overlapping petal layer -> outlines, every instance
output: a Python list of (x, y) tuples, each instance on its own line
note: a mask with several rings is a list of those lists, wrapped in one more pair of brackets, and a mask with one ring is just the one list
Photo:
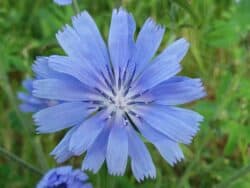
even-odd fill
[[(180, 62), (187, 52), (189, 45), (185, 39), (179, 39), (169, 46), (158, 55), (155, 54), (159, 47), (164, 34), (164, 28), (158, 25), (151, 19), (147, 19), (135, 41), (134, 38), (136, 25), (132, 15), (122, 8), (113, 11), (107, 48), (94, 21), (88, 13), (84, 12), (73, 18), (73, 26), (66, 25), (56, 36), (60, 46), (64, 49), (66, 56), (53, 56), (42, 59), (34, 64), (33, 69), (37, 76), (37, 80), (33, 84), (33, 95), (39, 99), (60, 101), (57, 105), (40, 110), (33, 116), (37, 126), (37, 130), (42, 133), (49, 133), (58, 131), (67, 128), (71, 128), (52, 153), (58, 162), (62, 162), (74, 155), (80, 155), (86, 151), (86, 154), (82, 164), (82, 168), (97, 172), (106, 160), (109, 173), (113, 175), (124, 175), (128, 159), (130, 159), (132, 171), (138, 181), (156, 177), (156, 170), (152, 159), (145, 145), (141, 139), (140, 134), (154, 145), (164, 159), (172, 165), (185, 158), (179, 144), (190, 144), (193, 137), (199, 129), (199, 125), (203, 118), (196, 112), (173, 106), (188, 103), (205, 96), (205, 92), (200, 79), (195, 79), (175, 75), (181, 71)], [(25, 100), (27, 96), (20, 96)]]

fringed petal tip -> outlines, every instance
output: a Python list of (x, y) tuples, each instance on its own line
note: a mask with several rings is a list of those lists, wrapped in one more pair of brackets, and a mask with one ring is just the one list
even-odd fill
[(162, 24), (157, 24), (155, 20), (151, 17), (150, 17), (148, 18), (147, 18), (144, 24), (144, 27), (148, 27), (149, 30), (147, 31), (150, 32), (148, 31), (153, 32), (159, 31), (164, 32), (165, 30), (165, 26), (161, 25)]
[(122, 172), (114, 171), (109, 171), (109, 174), (113, 176), (123, 176), (125, 172), (126, 171)]
[(82, 18), (80, 17), (85, 17), (86, 16), (90, 17), (89, 13), (88, 12), (84, 10), (85, 11), (83, 11), (72, 17), (72, 22), (76, 21), (80, 19)]
[(63, 149), (56, 147), (57, 148), (53, 148), (55, 149), (51, 151), (50, 154), (55, 160), (58, 164), (64, 163), (66, 161), (71, 157), (74, 156), (70, 151), (64, 148), (65, 149)]
[(67, 31), (68, 33), (71, 28), (72, 30), (72, 28), (69, 24), (65, 24), (56, 34), (56, 38), (58, 39), (59, 37), (63, 37), (63, 34), (67, 33)]
[(117, 8), (113, 9), (112, 13), (115, 14), (119, 15), (124, 14), (128, 14), (128, 12), (122, 7)]
[(169, 165), (173, 167), (176, 165), (178, 164), (176, 163), (181, 163), (179, 162), (184, 161), (185, 158), (184, 155), (183, 156), (179, 158), (175, 158), (174, 160), (170, 162), (171, 161), (168, 161)]
[(136, 180), (140, 183), (147, 179), (153, 179), (151, 180), (156, 179), (156, 172), (154, 171), (152, 171), (144, 174), (142, 175), (144, 176), (137, 176), (135, 175)]
[(82, 165), (82, 168), (80, 168), (84, 171), (89, 171), (94, 173), (95, 175), (99, 170), (100, 169), (95, 169), (92, 167), (86, 165)]

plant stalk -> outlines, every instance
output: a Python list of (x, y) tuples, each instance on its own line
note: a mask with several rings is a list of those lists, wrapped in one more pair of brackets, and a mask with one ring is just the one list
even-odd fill
[(20, 166), (24, 167), (33, 172), (39, 175), (43, 175), (43, 172), (37, 168), (35, 167), (31, 164), (27, 162), (15, 155), (5, 149), (1, 147), (0, 148), (0, 154), (2, 154), (2, 155), (10, 160), (14, 161), (20, 165)]
[(73, 0), (72, 5), (73, 11), (74, 9), (75, 14), (79, 14), (80, 12), (80, 10), (79, 5), (77, 0)]

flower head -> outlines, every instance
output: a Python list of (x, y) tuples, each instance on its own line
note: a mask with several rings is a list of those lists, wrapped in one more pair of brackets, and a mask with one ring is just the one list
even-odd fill
[(48, 67), (48, 58), (44, 57), (38, 57), (33, 66), (33, 70), (36, 74), (34, 79), (30, 78), (25, 79), (22, 83), (23, 86), (26, 90), (26, 92), (18, 92), (18, 97), (22, 102), (22, 103), (19, 107), (22, 112), (36, 112), (42, 109), (59, 104), (59, 101), (47, 99), (39, 98), (32, 95), (33, 85), (33, 81), (36, 80), (50, 78), (56, 77), (59, 74), (52, 70)]
[(48, 106), (43, 102), (46, 100), (42, 99), (38, 99), (37, 97), (32, 96), (32, 94), (31, 93), (33, 88), (32, 85), (33, 80), (31, 79), (25, 79), (22, 83), (23, 87), (28, 91), (26, 92), (18, 92), (18, 97), (22, 102), (22, 103), (19, 107), (22, 112), (36, 112)]
[(62, 6), (71, 4), (72, 2), (72, 0), (54, 0), (54, 4), (55, 3), (59, 5), (63, 5)]
[(147, 177), (154, 178), (156, 174), (156, 170), (148, 150), (140, 137), (140, 134), (153, 144), (165, 160), (172, 165), (184, 158), (179, 143), (189, 144), (199, 129), (199, 122), (203, 119), (201, 115), (193, 111), (174, 106), (187, 103), (203, 97), (205, 93), (200, 79), (194, 79), (176, 75), (181, 69), (180, 62), (187, 52), (189, 44), (185, 39), (179, 39), (169, 46), (160, 54), (155, 56), (164, 34), (164, 28), (158, 25), (151, 19), (146, 20), (135, 42), (134, 37), (136, 25), (132, 15), (122, 9), (113, 11), (107, 48), (100, 34), (95, 23), (88, 13), (84, 12), (73, 18), (73, 26), (66, 25), (56, 36), (59, 43), (67, 55), (63, 56), (54, 55), (48, 58), (48, 66), (58, 75), (34, 81), (33, 95), (40, 98), (63, 101), (58, 105), (41, 110), (33, 116), (37, 126), (37, 131), (41, 133), (51, 133), (67, 128), (71, 128), (60, 143), (52, 152), (58, 162), (62, 162), (74, 155), (80, 155), (86, 151), (85, 159), (82, 164), (82, 169), (88, 169), (96, 173), (106, 160), (109, 173), (113, 175), (124, 175), (128, 158), (129, 156), (131, 160), (131, 167), (134, 175), (139, 182)]
[(64, 167), (60, 167), (49, 170), (45, 175), (40, 181), (37, 186), (37, 188), (83, 188), (92, 188), (92, 185), (89, 183), (87, 183), (88, 177), (85, 173), (78, 169), (74, 170), (73, 170), (71, 166), (62, 166)]

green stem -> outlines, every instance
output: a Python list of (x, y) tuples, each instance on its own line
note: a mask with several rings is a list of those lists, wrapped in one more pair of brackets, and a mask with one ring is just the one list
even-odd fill
[[(200, 143), (200, 144), (194, 159), (193, 160), (186, 169), (183, 176), (179, 179), (177, 186), (179, 188), (185, 187), (184, 186), (186, 182), (187, 182), (190, 175), (190, 171), (191, 173), (193, 169), (194, 171), (194, 168), (198, 166), (199, 161), (201, 157), (202, 152), (206, 145), (207, 141), (207, 139), (203, 139), (202, 143)], [(208, 135), (206, 138), (210, 138)]]
[(189, 1), (183, 0), (173, 0), (172, 2), (177, 4), (189, 13), (190, 15), (196, 22), (197, 23), (199, 24), (200, 23), (199, 16), (195, 13), (197, 12), (194, 12), (191, 6), (188, 2)]
[(10, 86), (8, 78), (4, 69), (4, 67), (1, 67), (2, 63), (1, 61), (0, 63), (0, 78), (1, 82), (0, 83), (0, 87), (2, 87), (8, 98), (9, 104), (16, 114), (18, 119), (23, 127), (24, 133), (36, 153), (37, 158), (39, 163), (40, 163), (41, 168), (44, 170), (48, 168), (48, 166), (40, 141), (38, 141), (34, 142), (33, 137), (30, 136), (30, 135), (32, 128), (29, 123), (28, 123), (23, 119), (22, 115), (19, 110), (17, 106), (16, 98), (12, 89)]
[(21, 166), (26, 168), (35, 173), (39, 175), (43, 175), (43, 172), (39, 170), (39, 169), (35, 167), (31, 164), (23, 160), (17, 156), (11, 153), (5, 149), (1, 147), (0, 148), (0, 154), (1, 154), (5, 157), (16, 162), (17, 163)]
[(243, 167), (240, 169), (235, 173), (227, 179), (219, 184), (219, 185), (215, 187), (219, 188), (222, 188), (229, 187), (232, 183), (248, 174), (249, 172), (250, 174), (250, 163), (248, 166), (244, 167)]
[(75, 13), (75, 14), (79, 14), (80, 12), (79, 6), (77, 0), (73, 0), (72, 5), (73, 9)]
[(123, 0), (118, 0), (116, 3), (116, 7), (118, 10), (121, 6), (122, 8), (123, 3)]

